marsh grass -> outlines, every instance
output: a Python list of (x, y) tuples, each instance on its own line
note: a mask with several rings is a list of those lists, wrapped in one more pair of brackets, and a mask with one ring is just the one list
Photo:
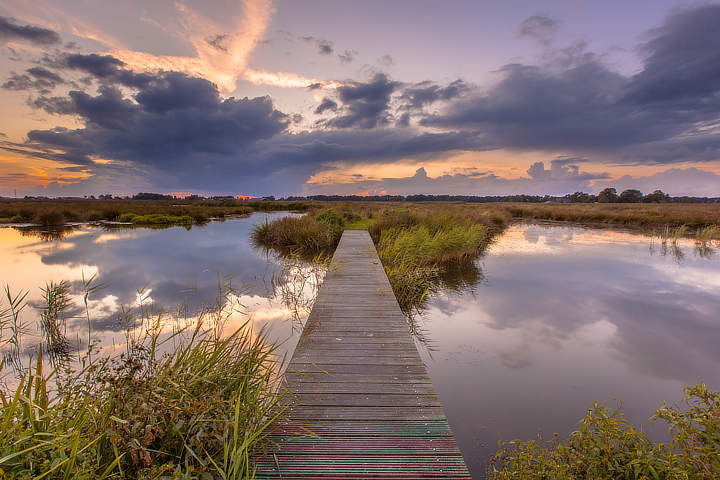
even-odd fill
[[(247, 322), (228, 334), (224, 333), (229, 319), (241, 310), (229, 277), (218, 274), (217, 299), (191, 315), (181, 307), (175, 316), (142, 300), (136, 308), (122, 311), (126, 329), (126, 352), (115, 356), (83, 354), (75, 367), (69, 362), (56, 362), (48, 372), (43, 352), (61, 350), (64, 343), (64, 313), (68, 304), (68, 282), (51, 283), (45, 286), (41, 322), (46, 348), (37, 348), (35, 359), (16, 371), (19, 376), (16, 388), (0, 390), (0, 478), (94, 479), (99, 478), (143, 479), (174, 478), (251, 478), (253, 474), (252, 455), (260, 449), (268, 427), (283, 411), (277, 369), (279, 362), (263, 331), (255, 332)], [(22, 335), (4, 335), (22, 327), (21, 315), (27, 293), (13, 294), (6, 288), (9, 305), (2, 312), (3, 342), (18, 350)], [(99, 286), (91, 276), (84, 283), (84, 305)]]
[(556, 436), (548, 442), (541, 437), (536, 440), (500, 442), (500, 448), (487, 468), (488, 477), (494, 480), (526, 479), (533, 480), (555, 479), (560, 480), (589, 479), (659, 479), (707, 480), (720, 478), (720, 392), (710, 392), (705, 384), (685, 388), (684, 406), (671, 406), (666, 403), (657, 410), (651, 421), (665, 421), (672, 438), (671, 443), (654, 443), (644, 433), (627, 422), (620, 408), (611, 411), (603, 404), (594, 404), (575, 431), (564, 441)]
[(69, 222), (131, 222), (138, 225), (201, 224), (211, 219), (245, 215), (255, 212), (296, 211), (306, 211), (311, 208), (311, 204), (306, 202), (281, 202), (259, 201), (253, 202), (232, 200), (212, 201), (168, 200), (54, 200), (24, 199), (20, 200), (0, 199), (0, 223), (31, 223), (47, 227), (59, 227)]
[(513, 203), (511, 204), (498, 204), (493, 207), (497, 210), (504, 210), (515, 218), (574, 222), (590, 224), (608, 224), (649, 229), (666, 228), (675, 228), (685, 225), (689, 232), (696, 232), (712, 225), (720, 225), (720, 207), (716, 204), (633, 204), (604, 203), (592, 204), (531, 204)]
[[(503, 229), (509, 217), (507, 213), (488, 208), (458, 204), (436, 205), (372, 205), (346, 203), (300, 217), (287, 217), (257, 225), (251, 235), (255, 245), (276, 249), (281, 252), (298, 254), (308, 258), (320, 253), (328, 255), (334, 251), (344, 229), (367, 228), (375, 244), (401, 309), (410, 317), (422, 308), (427, 298), (442, 285), (445, 272), (477, 270), (474, 261), (484, 250), (494, 236)], [(473, 277), (482, 278), (480, 271)]]

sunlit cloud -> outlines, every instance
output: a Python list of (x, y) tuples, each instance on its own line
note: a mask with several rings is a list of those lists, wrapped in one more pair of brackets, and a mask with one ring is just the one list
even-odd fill
[(237, 81), (245, 70), (251, 53), (266, 31), (273, 10), (270, 0), (242, 0), (242, 15), (234, 22), (231, 33), (223, 33), (226, 29), (180, 2), (176, 5), (181, 15), (181, 24), (187, 39), (195, 51), (195, 56), (176, 56), (158, 55), (125, 49), (114, 49), (111, 54), (127, 64), (130, 69), (141, 71), (178, 71), (208, 79), (219, 86), (223, 91), (230, 92), (234, 90)]
[(337, 88), (343, 84), (335, 81), (325, 81), (313, 78), (305, 77), (297, 74), (284, 72), (273, 72), (261, 71), (250, 69), (244, 71), (244, 78), (251, 83), (258, 85), (265, 85), (289, 88), (298, 88), (309, 87), (314, 85), (318, 85), (322, 88)]

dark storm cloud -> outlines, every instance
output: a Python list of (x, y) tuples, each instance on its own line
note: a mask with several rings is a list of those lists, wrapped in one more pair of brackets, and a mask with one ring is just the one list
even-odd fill
[(389, 107), (391, 96), (400, 86), (399, 82), (392, 81), (388, 76), (382, 73), (377, 73), (368, 83), (356, 82), (350, 82), (337, 89), (337, 95), (343, 105), (343, 114), (324, 122), (326, 126), (338, 128), (372, 128), (389, 124), (390, 120)]
[[(132, 95), (126, 92), (126, 78), (134, 73), (123, 69), (121, 63), (108, 56), (63, 56), (63, 66), (81, 70), (100, 80), (96, 95), (74, 90), (66, 96), (40, 96), (31, 104), (50, 113), (76, 116), (85, 126), (77, 129), (59, 128), (28, 131), (28, 142), (21, 144), (1, 144), (2, 149), (70, 164), (71, 168), (89, 168), (91, 173), (107, 175), (108, 165), (94, 162), (94, 158), (113, 160), (113, 179), (123, 167), (130, 174), (143, 171), (159, 189), (193, 188), (211, 191), (233, 190), (250, 187), (259, 192), (296, 193), (299, 185), (316, 172), (334, 162), (362, 162), (428, 155), (463, 149), (475, 150), (483, 148), (475, 132), (420, 133), (406, 129), (327, 129), (291, 134), (287, 129), (293, 117), (276, 110), (269, 96), (250, 99), (222, 98), (215, 85), (205, 80), (178, 73), (145, 74)], [(367, 83), (355, 82), (339, 89), (338, 96), (343, 105), (340, 117), (344, 123), (369, 127), (387, 123), (390, 95), (401, 85), (380, 74)], [(320, 113), (340, 108), (334, 100), (325, 98)]]
[(325, 97), (315, 110), (314, 113), (317, 114), (321, 114), (326, 111), (331, 111), (333, 112), (337, 110), (338, 106), (336, 102), (329, 98)]
[(419, 109), (425, 106), (438, 101), (445, 101), (457, 98), (469, 91), (470, 87), (462, 80), (458, 79), (443, 87), (433, 82), (429, 81), (421, 82), (409, 87), (405, 88), (399, 98), (404, 102), (406, 108), (415, 109)]
[[(636, 75), (629, 77), (613, 71), (598, 56), (586, 51), (582, 44), (555, 53), (553, 65), (534, 66), (519, 64), (506, 65), (499, 70), (502, 79), (484, 94), (476, 94), (453, 102), (443, 112), (423, 118), (422, 125), (449, 128), (475, 129), (482, 132), (486, 142), (502, 147), (526, 149), (554, 149), (581, 152), (603, 152), (628, 163), (663, 163), (677, 161), (717, 159), (720, 143), (715, 135), (698, 129), (705, 123), (714, 123), (720, 119), (720, 40), (715, 27), (720, 24), (720, 6), (709, 6), (680, 11), (669, 17), (661, 27), (652, 31), (650, 40), (641, 48), (645, 55), (644, 68)], [(669, 156), (669, 151), (680, 156)]]
[(118, 83), (125, 86), (133, 88), (141, 88), (150, 83), (153, 77), (148, 74), (136, 73), (130, 70), (123, 68), (126, 65), (122, 61), (110, 55), (88, 54), (67, 54), (58, 59), (47, 58), (45, 63), (58, 68), (66, 68), (83, 72), (88, 74), (101, 81), (114, 83)]
[(11, 41), (26, 41), (34, 44), (46, 46), (56, 44), (60, 42), (60, 37), (58, 33), (52, 30), (32, 25), (21, 25), (11, 18), (0, 16), (0, 44), (4, 44)]
[(697, 109), (709, 108), (717, 109), (719, 104), (712, 96), (720, 92), (720, 35), (717, 30), (720, 23), (720, 5), (710, 5), (691, 9), (682, 10), (668, 17), (664, 25), (651, 31), (649, 40), (641, 46), (641, 52), (646, 56), (644, 69), (632, 79), (629, 98), (639, 104), (644, 104), (652, 102), (677, 103), (678, 108), (686, 107)]
[(199, 174), (204, 168), (203, 161), (215, 156), (237, 155), (258, 140), (270, 137), (285, 130), (289, 121), (286, 115), (274, 109), (271, 100), (266, 97), (251, 99), (221, 99), (214, 84), (178, 73), (166, 73), (153, 79), (131, 99), (125, 97), (115, 85), (102, 85), (94, 96), (78, 91), (71, 91), (67, 97), (40, 98), (44, 103), (37, 106), (56, 113), (76, 115), (85, 122), (85, 127), (73, 130), (60, 128), (28, 131), (28, 146), (40, 148), (65, 150), (64, 154), (54, 159), (86, 165), (91, 156), (135, 162), (159, 169), (185, 169), (188, 176)]

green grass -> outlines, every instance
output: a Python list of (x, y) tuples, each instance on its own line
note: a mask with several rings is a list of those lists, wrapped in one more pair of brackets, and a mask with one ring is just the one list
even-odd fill
[[(253, 454), (262, 449), (267, 429), (283, 412), (273, 347), (267, 343), (263, 332), (253, 332), (248, 323), (226, 336), (220, 333), (230, 313), (227, 309), (225, 279), (220, 280), (218, 302), (198, 312), (193, 329), (167, 328), (168, 313), (145, 306), (123, 313), (128, 335), (125, 354), (111, 358), (82, 357), (81, 369), (71, 368), (66, 360), (47, 373), (41, 348), (30, 366), (14, 365), (21, 374), (14, 391), (0, 390), (0, 479), (196, 479), (209, 478), (230, 479), (253, 478)], [(67, 283), (61, 282), (46, 286), (42, 318), (44, 335), (61, 337), (59, 318), (67, 303)], [(0, 343), (10, 343), (9, 348), (20, 347), (23, 327), (21, 319), (26, 293), (13, 294), (6, 288), (8, 306), (0, 310), (0, 328), (19, 334), (0, 337)], [(54, 338), (46, 344), (58, 345), (59, 340)]]
[(133, 214), (124, 214), (119, 217), (119, 221), (124, 222), (130, 222), (136, 225), (185, 225), (194, 223), (195, 220), (189, 215), (183, 215), (179, 216), (160, 214), (137, 215)]
[(344, 229), (351, 230), (369, 230), (372, 226), (377, 220), (376, 218), (363, 218), (347, 224)]

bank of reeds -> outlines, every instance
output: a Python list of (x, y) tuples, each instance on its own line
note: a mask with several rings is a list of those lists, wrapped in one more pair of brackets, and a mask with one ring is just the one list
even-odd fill
[[(282, 412), (281, 393), (277, 388), (276, 359), (262, 332), (253, 332), (247, 323), (227, 336), (219, 334), (227, 317), (225, 302), (217, 308), (209, 308), (197, 315), (191, 328), (163, 328), (168, 315), (143, 305), (134, 313), (126, 312), (128, 335), (126, 352), (115, 357), (86, 356), (75, 370), (65, 362), (50, 371), (44, 355), (48, 348), (39, 349), (30, 365), (19, 365), (20, 378), (14, 391), (0, 390), (0, 478), (15, 479), (152, 479), (209, 478), (230, 479), (253, 478), (253, 454), (259, 449), (268, 427)], [(66, 303), (64, 282), (47, 286), (46, 306), (42, 309), (43, 330), (55, 346), (63, 335), (56, 322)], [(7, 294), (12, 304), (2, 311), (3, 342), (12, 342), (12, 336), (5, 336), (6, 329), (20, 322), (12, 316), (23, 306), (23, 296)]]
[(674, 228), (685, 225), (690, 232), (697, 232), (711, 225), (720, 225), (720, 205), (716, 204), (627, 204), (609, 203), (587, 204), (536, 204), (514, 203), (512, 204), (496, 204), (495, 209), (504, 209), (515, 218), (574, 222), (590, 224), (602, 224), (654, 229), (669, 227)]
[(177, 220), (172, 224), (204, 223), (210, 219), (249, 214), (253, 212), (296, 211), (307, 211), (311, 203), (295, 202), (249, 201), (230, 200), (214, 201), (167, 200), (57, 200), (25, 199), (20, 200), (0, 199), (0, 223), (29, 223), (52, 227), (56, 227), (72, 222), (117, 221), (141, 224), (167, 224), (170, 219)]
[(465, 205), (411, 205), (406, 208), (392, 205), (369, 206), (365, 205), (342, 204), (332, 208), (301, 217), (287, 217), (258, 225), (252, 235), (253, 241), (258, 245), (288, 252), (293, 251), (307, 256), (319, 253), (330, 253), (335, 249), (344, 229), (363, 227), (367, 228), (375, 244), (399, 304), (406, 314), (410, 314), (422, 305), (425, 298), (437, 288), (446, 269), (473, 262), (505, 224), (508, 216), (504, 213)]
[(594, 404), (575, 431), (565, 441), (556, 437), (548, 441), (542, 439), (501, 443), (499, 451), (493, 458), (487, 471), (489, 478), (495, 480), (527, 479), (531, 480), (622, 479), (689, 480), (708, 480), (720, 478), (720, 392), (711, 392), (704, 383), (685, 389), (684, 405), (677, 407), (666, 404), (658, 410), (651, 420), (665, 422), (672, 436), (670, 443), (654, 443), (642, 432), (628, 423), (620, 410), (609, 411), (605, 405)]

